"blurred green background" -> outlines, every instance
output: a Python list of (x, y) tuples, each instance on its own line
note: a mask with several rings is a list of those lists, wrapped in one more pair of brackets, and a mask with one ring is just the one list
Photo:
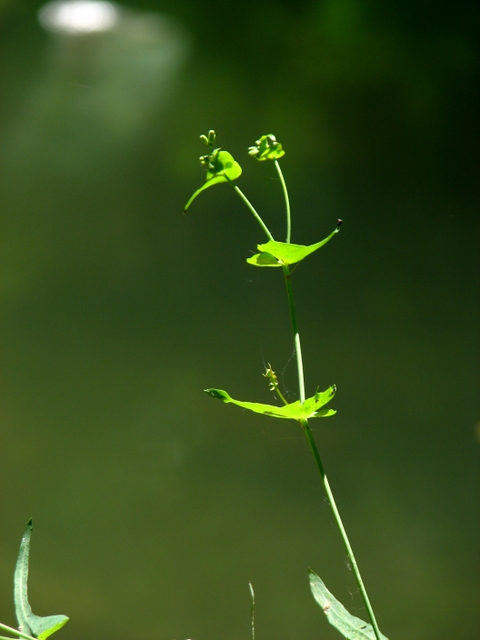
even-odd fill
[(478, 10), (475, 2), (434, 3), (423, 0), (286, 0), (234, 3), (148, 0), (110, 5), (110, 28), (86, 33), (58, 18), (60, 5), (38, 17), (41, 1), (0, 1), (1, 373), (0, 621), (14, 626), (12, 579), (19, 542), (29, 516), (34, 518), (29, 599), (36, 614), (67, 613), (72, 620), (60, 633), (63, 640), (131, 638), (193, 640), (247, 640), (250, 633), (249, 579), (256, 589), (257, 639), (338, 638), (309, 593), (307, 569), (310, 565), (353, 613), (366, 616), (304, 438), (297, 426), (248, 414), (207, 398), (204, 387), (224, 387), (236, 398), (268, 402), (271, 398), (261, 374), (267, 361), (276, 369), (290, 398), (297, 397), (288, 312), (280, 273), (252, 268), (244, 260), (263, 238), (260, 228), (227, 184), (205, 192), (183, 216), (185, 201), (203, 181), (198, 135), (215, 127), (219, 141), (244, 167), (239, 183), (280, 239), (285, 232), (281, 189), (272, 166), (249, 159), (246, 150), (261, 134), (273, 132), (288, 151), (281, 163), (291, 192), (294, 242), (310, 244), (326, 236), (342, 217), (342, 233), (296, 270), (294, 278), (309, 392), (337, 383), (336, 418), (313, 423), (316, 437), (383, 632), (393, 640), (475, 640), (479, 628), (478, 371)]

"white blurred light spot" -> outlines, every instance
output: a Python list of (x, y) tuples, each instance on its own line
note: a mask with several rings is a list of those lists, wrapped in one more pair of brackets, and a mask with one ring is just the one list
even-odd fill
[(110, 30), (119, 19), (118, 10), (114, 4), (110, 2), (97, 0), (57, 0), (42, 7), (39, 12), (39, 21), (44, 28), (50, 31), (61, 32), (69, 34), (80, 34)]

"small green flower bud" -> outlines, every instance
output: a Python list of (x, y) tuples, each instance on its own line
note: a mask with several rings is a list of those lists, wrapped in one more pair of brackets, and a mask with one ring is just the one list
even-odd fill
[(285, 154), (281, 144), (277, 142), (276, 137), (272, 134), (268, 134), (263, 136), (255, 142), (255, 146), (249, 147), (248, 153), (259, 161), (270, 160), (277, 160)]

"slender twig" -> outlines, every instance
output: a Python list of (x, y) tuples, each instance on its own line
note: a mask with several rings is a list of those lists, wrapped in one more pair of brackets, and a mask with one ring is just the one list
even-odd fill
[(288, 405), (288, 403), (284, 396), (280, 390), (277, 383), (277, 385), (274, 388), (274, 390), (278, 397), (284, 405)]
[(261, 217), (245, 195), (240, 189), (240, 188), (236, 186), (234, 182), (225, 175), (225, 177), (232, 186), (237, 193), (247, 206), (258, 222), (267, 236), (268, 240), (273, 240), (273, 237), (268, 228)]
[(287, 188), (285, 180), (278, 160), (275, 160), (275, 165), (279, 176), (283, 191), (285, 200), (287, 221), (287, 233), (286, 242), (290, 244), (291, 238), (291, 218), (289, 197)]
[[(2, 623), (0, 623), (0, 628), (4, 631), (6, 631), (13, 634), (26, 640), (37, 640), (31, 636), (20, 631), (14, 628), (12, 628)], [(7, 640), (12, 640), (11, 638), (7, 638)], [(4, 636), (0, 636), (1, 639)]]
[[(362, 578), (359, 570), (358, 565), (339, 512), (322, 462), (311, 430), (307, 420), (301, 420), (301, 425), (313, 454), (317, 468), (319, 472), (338, 528), (348, 555), (361, 594), (377, 640), (381, 640), (381, 634)], [(288, 301), (292, 323), (297, 364), (299, 385), (299, 394), (301, 403), (305, 402), (305, 389), (304, 374), (300, 340), (298, 329), (290, 270), (287, 264), (283, 268), (287, 291)]]

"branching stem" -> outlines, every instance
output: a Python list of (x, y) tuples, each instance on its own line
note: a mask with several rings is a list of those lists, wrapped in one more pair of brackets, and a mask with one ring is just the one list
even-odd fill
[[(299, 420), (315, 460), (334, 518), (342, 539), (370, 620), (372, 625), (376, 640), (382, 640), (381, 634), (354, 554), (339, 512), (318, 450), (308, 420)], [(297, 322), (292, 283), (291, 273), (289, 265), (283, 264), (283, 271), (287, 292), (288, 302), (292, 325), (294, 344), (297, 366), (299, 389), (299, 398), (301, 403), (305, 403), (305, 388), (304, 371), (300, 339)], [(262, 228), (269, 240), (273, 240), (273, 236), (259, 214), (244, 194), (226, 174), (225, 177), (246, 205)], [(287, 235), (286, 242), (291, 243), (291, 216), (288, 192), (281, 168), (277, 160), (275, 160), (275, 165), (281, 183), (285, 201), (287, 221)], [(276, 392), (280, 399), (286, 404), (288, 404), (278, 388), (278, 384), (273, 384), (272, 390)], [(252, 595), (252, 640), (254, 640), (254, 628), (253, 615), (254, 597), (253, 590), (250, 584)], [(15, 632), (19, 635), (29, 640), (29, 636)], [(9, 629), (0, 624), (0, 628)]]

